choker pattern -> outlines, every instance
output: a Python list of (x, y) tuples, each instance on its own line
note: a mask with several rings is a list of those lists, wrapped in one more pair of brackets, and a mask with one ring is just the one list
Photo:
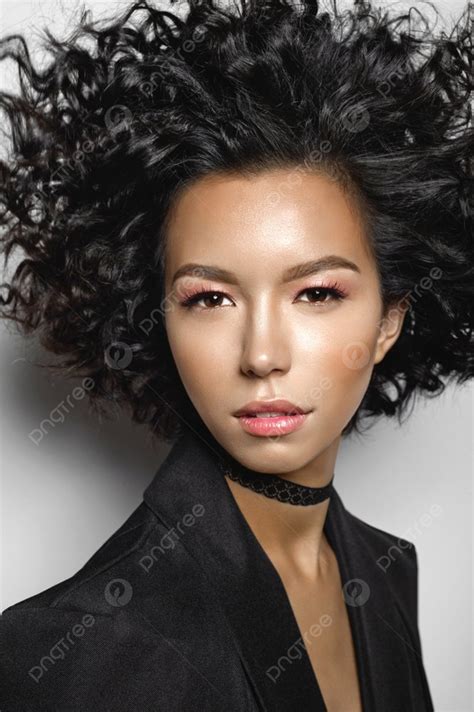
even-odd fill
[(321, 502), (329, 498), (333, 492), (334, 473), (329, 483), (322, 487), (312, 487), (303, 485), (287, 480), (276, 475), (258, 472), (247, 468), (227, 454), (227, 457), (219, 457), (218, 464), (220, 471), (231, 479), (248, 488), (267, 497), (294, 505), (307, 506)]

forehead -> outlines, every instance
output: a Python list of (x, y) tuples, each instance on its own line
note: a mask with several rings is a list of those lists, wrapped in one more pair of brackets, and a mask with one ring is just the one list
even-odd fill
[(232, 264), (234, 270), (255, 271), (285, 268), (296, 261), (331, 253), (342, 253), (349, 259), (360, 262), (369, 259), (363, 218), (355, 198), (347, 193), (336, 181), (325, 175), (292, 169), (274, 169), (250, 177), (239, 174), (215, 175), (206, 176), (185, 187), (175, 202), (169, 216), (166, 233), (167, 248), (166, 255), (167, 273), (186, 261), (219, 261)]

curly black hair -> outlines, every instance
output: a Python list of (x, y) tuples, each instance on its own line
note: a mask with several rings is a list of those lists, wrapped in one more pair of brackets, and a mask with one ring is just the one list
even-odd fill
[(184, 13), (177, 14), (143, 1), (129, 5), (123, 14), (93, 23), (85, 10), (68, 39), (60, 41), (46, 29), (43, 41), (51, 56), (44, 69), (35, 68), (23, 35), (2, 37), (0, 58), (15, 60), (21, 85), (16, 94), (0, 92), (0, 104), (8, 124), (8, 155), (0, 163), (0, 241), (6, 264), (17, 248), (21, 257), (0, 298), (1, 316), (15, 321), (24, 334), (37, 332), (45, 349), (63, 358), (53, 367), (87, 379), (89, 402), (95, 412), (106, 414), (111, 403), (128, 408), (135, 423), (147, 423), (153, 434), (170, 442), (199, 418), (184, 389), (170, 351), (164, 326), (164, 250), (167, 216), (182, 187), (210, 173), (240, 172), (250, 175), (274, 167), (314, 169), (337, 180), (357, 198), (366, 218), (368, 243), (376, 261), (385, 309), (403, 301), (408, 310), (399, 339), (374, 371), (363, 401), (342, 434), (361, 431), (362, 423), (375, 415), (400, 416), (416, 393), (441, 394), (450, 376), (461, 383), (473, 376), (473, 248), (472, 4), (468, 5), (448, 34), (431, 26), (427, 15), (414, 8), (395, 15), (361, 0), (342, 11), (333, 0), (323, 13), (316, 0), (235, 0), (232, 4), (208, 0), (188, 0)]

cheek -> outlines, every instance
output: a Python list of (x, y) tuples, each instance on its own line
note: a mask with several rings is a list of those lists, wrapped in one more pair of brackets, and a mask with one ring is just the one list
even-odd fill
[(326, 412), (332, 409), (340, 409), (341, 415), (347, 413), (351, 415), (356, 410), (366, 391), (372, 374), (377, 336), (377, 327), (374, 315), (357, 313), (349, 315), (345, 319), (323, 322), (319, 320), (317, 328), (305, 330), (295, 337), (298, 341), (299, 359), (316, 396), (316, 405)]
[(203, 339), (203, 329), (188, 328), (184, 323), (179, 324), (170, 319), (167, 323), (167, 332), (170, 348), (178, 371), (184, 386), (193, 401), (199, 400), (203, 397), (219, 393), (219, 388), (213, 388), (211, 384), (225, 384), (228, 378), (224, 376), (226, 356), (227, 351), (222, 340), (215, 337), (209, 331)]

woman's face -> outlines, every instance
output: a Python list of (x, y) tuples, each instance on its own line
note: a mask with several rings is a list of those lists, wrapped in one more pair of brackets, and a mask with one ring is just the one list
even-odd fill
[[(165, 322), (171, 351), (187, 394), (210, 432), (229, 453), (247, 467), (263, 472), (286, 473), (304, 469), (339, 443), (341, 431), (355, 413), (367, 389), (374, 364), (380, 361), (399, 335), (404, 313), (391, 310), (389, 321), (382, 320), (382, 306), (378, 276), (355, 205), (334, 180), (314, 173), (278, 168), (248, 179), (239, 175), (206, 177), (187, 187), (174, 204), (167, 230), (167, 250), (165, 264)], [(287, 434), (261, 436), (246, 432), (235, 412), (250, 401), (283, 398), (308, 412), (301, 427)], [(212, 267), (214, 276), (204, 274)], [(308, 265), (296, 272), (297, 265)]]

